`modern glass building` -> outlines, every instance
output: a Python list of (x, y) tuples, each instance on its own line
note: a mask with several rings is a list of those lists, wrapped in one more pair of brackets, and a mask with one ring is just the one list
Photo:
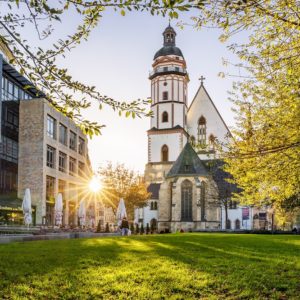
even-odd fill
[(19, 129), (19, 108), (20, 100), (40, 97), (43, 95), (38, 95), (38, 91), (34, 87), (27, 89), (23, 87), (33, 86), (28, 80), (19, 73), (8, 63), (4, 53), (2, 53), (0, 48), (0, 122), (1, 126), (0, 135), (0, 224), (15, 224), (22, 223), (22, 219), (21, 200), (17, 198), (18, 170)]

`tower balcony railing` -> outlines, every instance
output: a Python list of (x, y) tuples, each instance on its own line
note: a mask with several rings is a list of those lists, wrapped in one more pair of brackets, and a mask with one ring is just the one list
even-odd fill
[(187, 74), (187, 70), (181, 67), (173, 66), (169, 66), (167, 67), (160, 67), (156, 68), (152, 71), (149, 73), (149, 77), (151, 77), (157, 74), (168, 73), (176, 73)]

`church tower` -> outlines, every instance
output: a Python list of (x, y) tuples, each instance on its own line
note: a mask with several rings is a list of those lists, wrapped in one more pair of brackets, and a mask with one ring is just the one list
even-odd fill
[(162, 180), (165, 174), (178, 157), (187, 141), (188, 135), (186, 131), (187, 126), (186, 122), (187, 104), (187, 90), (189, 79), (186, 67), (186, 62), (180, 49), (176, 45), (176, 31), (169, 25), (163, 33), (163, 47), (154, 55), (153, 69), (149, 77), (151, 81), (151, 98), (152, 100), (151, 109), (153, 113), (151, 120), (150, 130), (148, 130), (148, 164), (146, 168), (147, 181), (158, 182)]

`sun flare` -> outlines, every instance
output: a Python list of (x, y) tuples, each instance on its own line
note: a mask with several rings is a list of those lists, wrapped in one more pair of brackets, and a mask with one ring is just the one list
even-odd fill
[(94, 193), (98, 192), (101, 188), (101, 183), (99, 178), (95, 176), (94, 176), (91, 180), (89, 184), (89, 186), (90, 190), (94, 192)]

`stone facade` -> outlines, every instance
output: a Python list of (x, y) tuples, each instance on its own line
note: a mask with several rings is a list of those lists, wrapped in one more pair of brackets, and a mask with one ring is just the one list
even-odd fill
[[(154, 184), (160, 184), (158, 203), (158, 209), (155, 214), (158, 226), (158, 231), (164, 231), (220, 229), (221, 225), (221, 209), (218, 192), (218, 186), (208, 171), (203, 160), (216, 156), (214, 149), (206, 149), (211, 140), (216, 139), (223, 141), (229, 133), (228, 129), (204, 87), (203, 81), (190, 106), (188, 103), (188, 85), (189, 79), (186, 62), (180, 49), (176, 47), (175, 41), (176, 33), (172, 27), (168, 26), (163, 33), (164, 39), (164, 46), (154, 55), (153, 69), (150, 74), (152, 103), (151, 108), (153, 115), (148, 132), (148, 162), (145, 169), (145, 180), (149, 187)], [(205, 154), (195, 152), (191, 146), (197, 143), (205, 148)], [(154, 213), (143, 208), (143, 221), (154, 217)], [(184, 187), (185, 183), (189, 184), (189, 188)]]
[[(53, 224), (53, 211), (54, 199), (59, 192), (63, 193), (64, 213), (63, 221), (64, 225), (77, 225), (77, 208), (82, 196), (81, 194), (88, 185), (88, 179), (91, 175), (88, 158), (87, 139), (80, 129), (74, 123), (74, 122), (60, 113), (51, 106), (47, 100), (43, 99), (33, 99), (29, 100), (20, 101), (19, 140), (19, 164), (18, 187), (18, 197), (22, 198), (26, 188), (30, 188), (32, 200), (32, 205), (36, 207), (36, 224)], [(47, 166), (47, 147), (54, 149), (53, 166), (51, 167)], [(60, 123), (66, 128), (67, 136), (66, 143), (60, 142)], [(91, 212), (94, 208), (93, 204), (86, 208), (91, 218), (94, 218), (93, 224), (96, 224), (96, 214)], [(49, 116), (53, 119), (54, 136), (48, 133), (49, 128), (48, 121)], [(70, 136), (71, 132), (75, 134), (75, 150), (70, 148)], [(64, 164), (65, 170), (60, 167), (60, 157), (61, 152), (65, 157)], [(52, 181), (51, 191), (47, 190), (47, 179), (51, 178), (48, 182)], [(74, 163), (74, 170), (70, 171), (70, 158)], [(79, 137), (81, 140), (81, 155), (79, 152)], [(81, 168), (79, 171), (79, 164)]]

